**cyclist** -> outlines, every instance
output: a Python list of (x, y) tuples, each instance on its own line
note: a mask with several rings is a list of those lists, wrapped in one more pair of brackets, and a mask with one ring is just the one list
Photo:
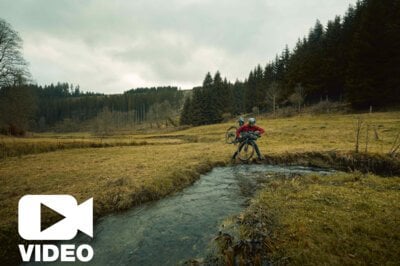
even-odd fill
[[(259, 136), (261, 136), (265, 131), (264, 129), (255, 125), (256, 123), (256, 119), (254, 118), (249, 118), (248, 123), (248, 124), (241, 126), (236, 132), (236, 141), (240, 141), (240, 137), (242, 132), (252, 132)], [(255, 141), (253, 141), (254, 147), (258, 157), (258, 160), (263, 160), (264, 158), (260, 152), (258, 146)], [(235, 160), (238, 153), (238, 151), (236, 151), (233, 156), (232, 159)], [(239, 151), (241, 150), (242, 146), (239, 146)]]

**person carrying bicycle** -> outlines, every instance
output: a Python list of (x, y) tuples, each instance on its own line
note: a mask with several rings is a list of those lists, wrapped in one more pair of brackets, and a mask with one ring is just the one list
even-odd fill
[[(258, 137), (260, 137), (265, 131), (264, 129), (255, 125), (256, 123), (256, 119), (254, 118), (249, 118), (248, 122), (249, 123), (244, 125), (237, 129), (236, 134), (236, 141), (240, 142), (239, 150), (235, 152), (232, 158), (232, 159), (236, 159), (236, 157), (241, 150), (244, 142), (241, 141), (241, 135), (244, 133), (253, 133)], [(259, 160), (263, 160), (264, 158), (260, 152), (255, 140), (252, 141)]]

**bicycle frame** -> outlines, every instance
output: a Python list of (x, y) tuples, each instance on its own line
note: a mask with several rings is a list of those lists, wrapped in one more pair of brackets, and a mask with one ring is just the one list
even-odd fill
[[(259, 136), (256, 134), (252, 132), (245, 132), (241, 137), (239, 140), (240, 143), (238, 147), (237, 153), (240, 160), (245, 162), (249, 160), (253, 157), (255, 149), (255, 142), (258, 138)], [(241, 152), (242, 152), (243, 148), (245, 152), (245, 156), (242, 156)], [(249, 153), (248, 151), (249, 147), (251, 149)]]

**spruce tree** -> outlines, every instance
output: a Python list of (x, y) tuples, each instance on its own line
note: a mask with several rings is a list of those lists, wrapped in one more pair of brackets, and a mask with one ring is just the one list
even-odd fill
[(193, 123), (192, 120), (192, 107), (191, 98), (189, 97), (187, 97), (184, 103), (180, 118), (180, 124), (183, 125), (189, 125)]
[(248, 78), (247, 82), (245, 84), (245, 111), (247, 112), (251, 112), (253, 107), (256, 106), (256, 79), (254, 74), (253, 71), (251, 71)]
[(359, 8), (359, 20), (356, 26), (349, 52), (349, 65), (347, 71), (346, 80), (347, 96), (354, 107), (367, 108), (371, 105), (376, 106), (383, 106), (399, 102), (400, 70), (399, 65), (400, 61), (399, 36), (400, 24), (399, 20), (400, 12), (399, 1), (381, 0), (370, 0), (365, 2)]
[(197, 88), (193, 88), (193, 97), (191, 103), (191, 120), (193, 125), (197, 126), (206, 124), (207, 120), (207, 118), (204, 109), (205, 111), (205, 95), (203, 92), (203, 88), (201, 87), (195, 87)]

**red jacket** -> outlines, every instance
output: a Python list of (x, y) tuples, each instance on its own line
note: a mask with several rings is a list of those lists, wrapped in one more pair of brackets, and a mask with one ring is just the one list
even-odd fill
[(237, 129), (236, 133), (236, 137), (240, 137), (240, 133), (242, 132), (246, 132), (253, 131), (251, 132), (259, 131), (261, 135), (262, 134), (266, 131), (264, 129), (259, 127), (255, 125), (253, 126), (248, 125), (250, 124), (246, 124), (242, 126), (238, 129)]

